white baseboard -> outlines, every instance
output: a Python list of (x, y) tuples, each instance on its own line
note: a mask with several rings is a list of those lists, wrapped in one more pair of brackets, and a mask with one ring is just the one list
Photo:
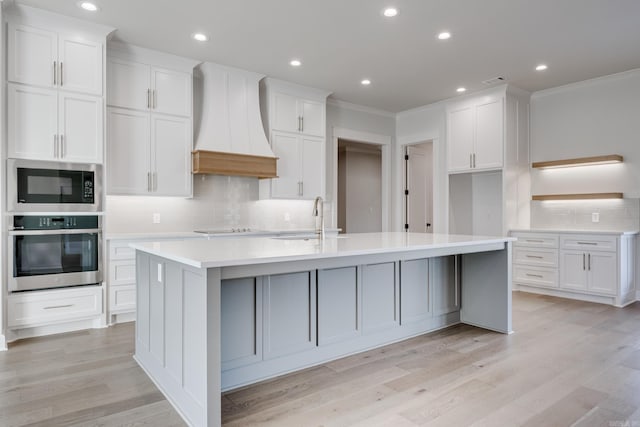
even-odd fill
[(6, 340), (5, 335), (0, 334), (0, 351), (5, 351), (8, 349)]
[(101, 319), (99, 318), (87, 319), (68, 322), (50, 325), (15, 329), (7, 329), (7, 341), (12, 342), (19, 339), (43, 336), (89, 329), (96, 329), (105, 327)]

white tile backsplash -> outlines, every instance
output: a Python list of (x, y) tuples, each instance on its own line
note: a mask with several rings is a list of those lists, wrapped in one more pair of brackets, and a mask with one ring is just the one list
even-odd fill
[[(205, 175), (194, 177), (194, 197), (189, 199), (170, 197), (120, 196), (107, 196), (106, 219), (105, 228), (107, 233), (142, 233), (184, 231), (200, 229), (222, 229), (234, 227), (249, 227), (253, 229), (307, 229), (315, 227), (315, 219), (312, 215), (313, 201), (283, 200), (258, 200), (258, 179), (251, 178)], [(325, 203), (325, 219), (327, 227), (331, 227), (331, 205)], [(152, 215), (160, 212), (161, 218), (160, 224), (152, 224)]]
[[(626, 199), (565, 201), (532, 201), (531, 206), (531, 228), (597, 230), (605, 231), (610, 230), (635, 230), (640, 229), (640, 199), (630, 198)], [(599, 213), (599, 223), (592, 222), (592, 213)]]

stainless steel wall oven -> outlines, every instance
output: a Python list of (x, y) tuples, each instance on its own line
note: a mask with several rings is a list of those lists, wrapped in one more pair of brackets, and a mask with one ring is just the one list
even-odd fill
[(96, 215), (61, 216), (43, 215), (14, 215), (13, 220), (13, 229), (9, 231), (8, 258), (13, 263), (9, 276), (9, 291), (14, 292), (93, 284), (101, 283), (102, 278), (101, 245), (102, 247), (101, 217)]

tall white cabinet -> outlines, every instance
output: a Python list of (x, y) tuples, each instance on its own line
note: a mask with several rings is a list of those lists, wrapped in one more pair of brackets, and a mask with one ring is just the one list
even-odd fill
[(87, 23), (66, 17), (23, 6), (15, 6), (9, 10), (7, 29), (7, 119), (8, 147), (7, 154), (9, 158), (88, 163), (103, 163), (104, 120), (104, 65), (106, 36), (111, 32), (111, 28)]
[(528, 147), (529, 94), (518, 89), (506, 85), (453, 101), (446, 106), (447, 145), (447, 164), (449, 179), (449, 232), (457, 234), (484, 235), (506, 235), (509, 229), (528, 225), (530, 196)]
[(265, 132), (269, 137), (273, 152), (278, 158), (277, 164), (278, 178), (261, 180), (260, 185), (260, 197), (280, 199), (313, 199), (318, 196), (325, 197), (326, 133), (326, 99), (330, 92), (327, 92), (268, 78), (261, 83), (261, 106), (263, 118), (265, 122)]
[(107, 106), (108, 142), (107, 193), (114, 195), (190, 196), (192, 192), (191, 155), (193, 144), (192, 84), (195, 61), (145, 49), (113, 43), (109, 47), (107, 63)]

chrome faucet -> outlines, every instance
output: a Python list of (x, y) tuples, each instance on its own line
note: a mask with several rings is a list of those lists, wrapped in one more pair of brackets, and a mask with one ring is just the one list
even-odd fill
[[(315, 232), (321, 240), (325, 240), (325, 234), (324, 211), (324, 203), (322, 197), (317, 196), (314, 201), (313, 211), (312, 214), (316, 219), (316, 228)], [(318, 227), (317, 217), (320, 216), (320, 227)]]

